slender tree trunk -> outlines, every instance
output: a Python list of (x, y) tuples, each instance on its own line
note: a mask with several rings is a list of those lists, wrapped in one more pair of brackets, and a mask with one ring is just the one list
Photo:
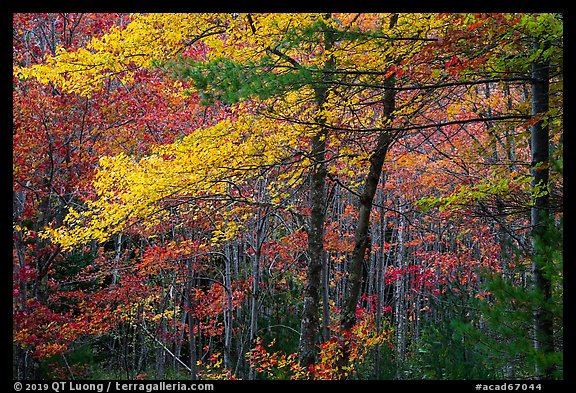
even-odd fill
[[(547, 306), (551, 298), (551, 282), (544, 272), (547, 262), (541, 250), (543, 245), (537, 243), (546, 241), (544, 234), (550, 213), (548, 189), (549, 185), (549, 129), (547, 121), (541, 119), (533, 124), (531, 128), (531, 142), (532, 158), (531, 162), (532, 188), (535, 195), (531, 212), (531, 219), (533, 246), (533, 256), (532, 260), (533, 280), (535, 288), (543, 297), (543, 304), (536, 309), (534, 315), (535, 332), (534, 343), (535, 349), (540, 351), (545, 355), (554, 351), (553, 332), (553, 318)], [(549, 109), (549, 65), (547, 61), (537, 60), (532, 65), (532, 116), (545, 116)], [(543, 370), (537, 365), (536, 374), (540, 379), (552, 379), (554, 367), (547, 367)], [(534, 50), (539, 50), (541, 45), (537, 41), (534, 45)]]
[(187, 271), (186, 292), (186, 302), (185, 307), (187, 311), (188, 324), (189, 334), (189, 355), (190, 380), (197, 380), (197, 374), (196, 343), (196, 339), (194, 331), (194, 318), (192, 312), (192, 291), (194, 276), (194, 272), (191, 260), (188, 260), (187, 265), (188, 273)]
[[(38, 372), (37, 361), (31, 356), (32, 348), (24, 348), (20, 346), (14, 346), (14, 361), (16, 368), (16, 379), (40, 379)], [(13, 264), (14, 274), (17, 276), (20, 270), (24, 268), (26, 264), (26, 247), (20, 231), (13, 230), (13, 249), (18, 262)], [(26, 189), (13, 193), (13, 224), (19, 223), (22, 219), (22, 215), (24, 211), (26, 198)], [(24, 311), (28, 300), (31, 296), (31, 291), (27, 281), (23, 280), (20, 283), (18, 299), (13, 299), (18, 311)], [(29, 180), (26, 185), (28, 187), (30, 183)]]
[(396, 337), (396, 348), (398, 367), (398, 371), (405, 358), (406, 344), (407, 316), (407, 298), (406, 293), (407, 273), (405, 255), (406, 248), (405, 239), (405, 224), (404, 209), (401, 202), (399, 208), (400, 213), (398, 235), (397, 265), (396, 266), (402, 273), (399, 279), (395, 281), (394, 291), (395, 307), (394, 313)]
[[(260, 271), (262, 263), (262, 245), (263, 245), (267, 230), (268, 208), (263, 213), (258, 211), (258, 218), (256, 222), (257, 228), (253, 244), (253, 248), (255, 252), (252, 258), (251, 263), (252, 294), (250, 306), (250, 320), (249, 339), (250, 345), (253, 345), (256, 341), (258, 329), (258, 321), (260, 305)], [(256, 378), (256, 371), (254, 367), (250, 367), (248, 379), (252, 380)]]
[(232, 319), (233, 307), (231, 271), (232, 245), (226, 248), (226, 254), (224, 260), (225, 265), (224, 280), (224, 288), (225, 294), (223, 307), (224, 313), (223, 317), (224, 321), (224, 352), (223, 356), (224, 366), (227, 369), (231, 369), (231, 363), (232, 329), (233, 317)]
[[(246, 255), (244, 250), (246, 250), (246, 241), (243, 237), (238, 244), (233, 247), (232, 251), (233, 257), (234, 277), (234, 281), (237, 282), (241, 279), (240, 270), (240, 259), (242, 259), (242, 264), (245, 266)], [(243, 334), (238, 334), (237, 339), (233, 341), (235, 345), (236, 365), (234, 372), (235, 375), (238, 375), (238, 371), (241, 366), (245, 365), (246, 360), (244, 347), (245, 349)], [(243, 325), (242, 320), (243, 322), (243, 307), (236, 307), (235, 321), (239, 321), (239, 324)]]
[[(165, 360), (166, 359), (164, 350), (166, 333), (166, 321), (164, 317), (160, 321), (160, 338), (157, 340), (161, 347), (157, 347), (156, 350), (155, 373), (154, 372), (155, 379), (159, 380), (164, 378), (164, 374)], [(165, 297), (165, 292), (164, 294), (166, 278), (162, 275), (161, 277), (162, 283), (162, 288), (161, 299), (163, 299), (160, 305), (158, 311), (157, 309), (158, 314), (162, 314), (165, 310), (165, 305), (164, 301)], [(132, 374), (134, 374), (134, 369), (132, 369)]]
[[(184, 335), (185, 331), (184, 329), (180, 329), (177, 333), (177, 338), (176, 340), (174, 353), (175, 355), (173, 359), (173, 366), (174, 372), (176, 372), (178, 368), (177, 362), (176, 358), (180, 359), (181, 357), (182, 348), (184, 341)], [(183, 312), (180, 318), (180, 326), (184, 326), (186, 322), (187, 317), (187, 313)]]
[(322, 334), (324, 341), (329, 340), (330, 336), (329, 326), (330, 320), (330, 312), (329, 291), (330, 275), (329, 256), (325, 255), (323, 259), (322, 266), (322, 304), (323, 302), (322, 311)]
[[(380, 250), (376, 259), (376, 275), (375, 279), (376, 285), (376, 300), (375, 304), (376, 310), (376, 326), (377, 334), (380, 334), (382, 330), (382, 312), (384, 300), (384, 290), (385, 270), (384, 263), (386, 255), (385, 246), (385, 233), (387, 224), (386, 220), (384, 207), (381, 206), (379, 228), (379, 239)], [(381, 358), (380, 347), (376, 347), (374, 353), (374, 376), (378, 381), (381, 377), (380, 360)], [(380, 198), (380, 205), (383, 206), (383, 192), (379, 192)], [(385, 176), (383, 176), (383, 184), (385, 180)]]

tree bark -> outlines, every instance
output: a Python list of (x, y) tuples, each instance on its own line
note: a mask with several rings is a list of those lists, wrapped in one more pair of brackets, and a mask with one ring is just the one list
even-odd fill
[[(376, 273), (375, 282), (376, 300), (375, 304), (376, 310), (376, 330), (377, 334), (380, 334), (382, 330), (382, 312), (384, 304), (384, 296), (385, 266), (384, 264), (386, 256), (385, 245), (387, 222), (383, 205), (384, 194), (381, 189), (379, 200), (380, 207), (379, 234), (378, 242), (380, 251), (376, 257)], [(380, 358), (381, 360), (381, 347), (376, 347), (374, 353), (374, 376), (377, 380), (381, 379)], [(383, 176), (382, 183), (384, 184), (386, 180), (385, 173)]]
[[(394, 297), (395, 301), (394, 314), (394, 324), (396, 339), (396, 358), (398, 365), (397, 372), (399, 373), (401, 369), (401, 365), (405, 359), (406, 346), (407, 318), (408, 307), (407, 300), (407, 263), (405, 255), (406, 253), (406, 231), (404, 211), (403, 205), (404, 201), (400, 199), (398, 208), (400, 213), (397, 243), (396, 268), (400, 270), (402, 273), (399, 279), (394, 282)], [(401, 376), (397, 375), (398, 379)]]
[[(327, 172), (325, 160), (327, 128), (323, 126), (311, 139), (311, 157), (312, 161), (310, 193), (311, 212), (308, 236), (308, 257), (309, 257), (301, 325), (301, 331), (298, 356), (300, 364), (307, 369), (315, 363), (317, 349), (316, 343), (320, 330), (319, 312), (321, 276), (324, 252), (324, 227), (326, 211), (326, 194), (325, 187)], [(331, 76), (324, 72), (323, 81), (315, 89), (315, 98), (317, 107), (320, 111), (326, 102), (328, 92), (327, 82)], [(325, 50), (329, 50), (333, 44), (333, 34), (328, 28), (324, 34), (325, 43), (324, 44)], [(324, 71), (333, 70), (335, 61), (331, 57), (324, 65)], [(319, 117), (320, 124), (325, 123), (323, 117)]]
[(233, 316), (232, 318), (233, 308), (232, 283), (231, 270), (232, 246), (226, 247), (226, 253), (224, 257), (225, 268), (223, 280), (225, 296), (223, 302), (224, 338), (224, 349), (223, 354), (224, 368), (229, 370), (232, 368), (231, 359), (232, 336), (233, 332)]
[[(549, 127), (546, 120), (540, 119), (531, 126), (531, 160), (532, 188), (534, 195), (531, 211), (531, 219), (533, 250), (532, 262), (533, 284), (537, 292), (543, 296), (543, 304), (538, 306), (534, 313), (534, 325), (535, 329), (534, 346), (536, 350), (540, 351), (545, 355), (554, 351), (553, 330), (553, 318), (547, 306), (551, 298), (551, 282), (544, 272), (547, 262), (541, 250), (543, 246), (540, 242), (546, 242), (544, 235), (550, 214), (550, 208), (548, 191), (549, 183)], [(532, 63), (532, 116), (545, 116), (549, 109), (549, 65), (547, 61), (537, 60)], [(537, 365), (536, 370), (537, 377), (543, 379), (552, 379), (554, 369), (550, 366), (542, 369)], [(534, 50), (540, 50), (541, 44), (535, 41)]]
[[(348, 366), (350, 354), (349, 342), (345, 339), (346, 332), (350, 332), (356, 323), (356, 310), (362, 283), (362, 272), (366, 251), (370, 241), (369, 237), (370, 217), (374, 198), (381, 175), (384, 162), (388, 149), (392, 140), (391, 132), (383, 131), (378, 135), (377, 144), (370, 158), (370, 167), (359, 202), (359, 214), (355, 232), (354, 245), (350, 266), (348, 279), (349, 287), (346, 300), (343, 306), (340, 323), (342, 346), (342, 354), (337, 366), (341, 378), (346, 378), (345, 368)], [(383, 118), (390, 122), (395, 106), (395, 91), (393, 87), (395, 83), (395, 79), (393, 75), (386, 79), (385, 84), (386, 88), (384, 98)]]
[(311, 183), (311, 209), (310, 228), (308, 234), (308, 251), (309, 257), (301, 325), (301, 333), (299, 347), (299, 356), (300, 364), (307, 368), (315, 363), (316, 349), (316, 341), (319, 330), (319, 319), (318, 315), (319, 305), (319, 291), (321, 279), (325, 214), (325, 180), (327, 172), (324, 161), (325, 155), (325, 140), (326, 130), (323, 130), (312, 138), (312, 151), (315, 162), (312, 170)]
[[(251, 290), (252, 293), (250, 307), (250, 318), (249, 341), (253, 346), (256, 341), (258, 328), (258, 323), (260, 296), (260, 270), (262, 255), (262, 247), (266, 231), (265, 227), (267, 218), (267, 208), (263, 215), (259, 210), (258, 212), (258, 218), (256, 222), (257, 227), (253, 244), (253, 248), (255, 252), (251, 260), (251, 277), (252, 281)], [(254, 366), (251, 366), (249, 372), (248, 379), (253, 381), (256, 377), (256, 370)]]
[(194, 272), (191, 260), (187, 260), (187, 267), (186, 296), (185, 306), (188, 320), (189, 344), (189, 358), (190, 380), (198, 380), (197, 372), (196, 345), (196, 338), (194, 328), (195, 321), (192, 313), (193, 311), (192, 292), (194, 276)]
[(323, 340), (326, 341), (330, 339), (330, 332), (329, 328), (330, 320), (330, 298), (329, 293), (330, 273), (329, 256), (325, 255), (323, 259), (322, 272), (322, 334)]

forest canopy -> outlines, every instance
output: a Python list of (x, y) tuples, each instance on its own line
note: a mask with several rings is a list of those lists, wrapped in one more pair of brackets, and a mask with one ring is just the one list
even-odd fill
[(150, 13), (13, 13), (13, 374), (16, 379), (446, 379), (563, 379), (563, 14), (548, 13)]

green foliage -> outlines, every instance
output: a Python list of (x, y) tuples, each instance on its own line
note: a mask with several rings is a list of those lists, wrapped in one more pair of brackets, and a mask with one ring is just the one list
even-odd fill
[(508, 29), (503, 33), (503, 37), (511, 37), (518, 34), (522, 35), (524, 40), (528, 39), (532, 39), (537, 45), (526, 53), (524, 50), (516, 47), (507, 48), (506, 54), (502, 56), (494, 56), (489, 61), (491, 72), (495, 75), (512, 72), (525, 75), (529, 73), (532, 62), (544, 62), (549, 61), (553, 64), (562, 64), (563, 60), (563, 46), (562, 42), (563, 32), (563, 19), (562, 14), (552, 13), (542, 13), (540, 14), (528, 13), (521, 15), (514, 29)]
[(260, 320), (262, 324), (267, 323), (260, 330), (263, 340), (268, 340), (265, 342), (273, 342), (272, 347), (273, 351), (281, 351), (285, 353), (296, 353), (298, 349), (299, 337), (297, 333), (300, 327), (297, 315), (291, 314), (293, 315), (285, 315), (285, 317), (281, 319), (273, 319), (263, 318)]
[(471, 341), (467, 335), (465, 328), (478, 324), (479, 310), (473, 306), (465, 291), (452, 291), (448, 290), (431, 300), (434, 309), (439, 310), (420, 322), (420, 329), (418, 337), (413, 339), (409, 347), (406, 360), (399, 372), (404, 379), (448, 380), (471, 379), (486, 379), (494, 377), (489, 364), (484, 362), (484, 354), (481, 347), (481, 343)]
[(95, 379), (92, 375), (93, 369), (97, 369), (99, 360), (95, 353), (91, 345), (80, 345), (65, 354), (59, 355), (53, 355), (41, 361), (40, 368), (41, 375), (50, 379)]
[(411, 379), (446, 380), (473, 379), (487, 379), (491, 377), (490, 371), (483, 363), (482, 354), (476, 344), (469, 344), (461, 328), (470, 322), (460, 319), (442, 320), (438, 322), (427, 321), (421, 329), (421, 335), (417, 345), (413, 346), (413, 352), (407, 360), (404, 371), (404, 378)]
[(197, 61), (181, 58), (177, 61), (168, 63), (177, 76), (191, 79), (195, 88), (200, 92), (201, 104), (206, 105), (217, 101), (231, 104), (252, 97), (256, 97), (262, 100), (271, 97), (280, 95), (291, 90), (296, 90), (312, 81), (312, 72), (303, 68), (279, 71), (275, 69), (274, 63), (270, 57), (264, 56), (259, 63), (249, 62), (239, 63), (226, 58), (219, 58), (209, 62)]
[[(272, 347), (273, 351), (281, 351), (285, 353), (295, 353), (298, 351), (300, 323), (297, 311), (301, 306), (301, 301), (298, 288), (287, 288), (283, 291), (279, 291), (263, 298), (263, 305), (274, 311), (267, 315), (260, 317), (258, 325), (260, 327), (259, 334), (264, 342), (273, 342)], [(273, 280), (268, 280), (264, 278), (263, 282), (267, 285), (274, 285)]]
[[(360, 363), (356, 363), (354, 366), (356, 371), (352, 379), (357, 380), (393, 380), (396, 376), (396, 372), (397, 366), (394, 361), (395, 360), (394, 356), (395, 354), (393, 349), (388, 343), (369, 350), (365, 357), (364, 361)], [(375, 353), (378, 348), (379, 352), (379, 375), (376, 375), (376, 358)]]
[[(511, 187), (510, 179), (505, 177), (499, 177), (494, 171), (491, 176), (482, 180), (475, 184), (469, 185), (461, 185), (458, 190), (447, 196), (428, 196), (415, 201), (415, 205), (425, 212), (433, 208), (438, 208), (440, 211), (453, 209), (468, 205), (478, 201), (482, 201), (497, 196), (504, 196), (510, 191)], [(522, 175), (513, 180), (520, 184), (527, 183), (531, 180), (529, 176)]]
[(548, 353), (534, 348), (534, 314), (538, 310), (553, 316), (555, 348), (562, 348), (563, 326), (563, 220), (559, 219), (556, 223), (549, 220), (545, 230), (535, 243), (535, 254), (546, 278), (551, 281), (551, 297), (547, 298), (535, 288), (531, 280), (530, 264), (517, 257), (506, 272), (480, 272), (486, 296), (468, 299), (447, 292), (434, 300), (444, 304), (434, 309), (443, 310), (441, 314), (422, 322), (418, 339), (413, 341), (404, 368), (400, 371), (406, 379), (525, 379), (534, 378), (536, 368), (544, 369), (553, 365), (555, 378), (561, 379), (563, 375), (563, 354), (557, 350)]
[[(79, 251), (75, 251), (67, 254), (63, 262), (58, 264), (55, 266), (54, 279), (60, 281), (76, 275), (80, 273), (88, 266), (94, 264), (95, 252), (88, 253)], [(79, 283), (73, 287), (68, 288), (71, 290), (74, 289), (85, 289), (90, 286), (88, 281), (84, 283)]]
[(537, 199), (550, 194), (550, 187), (548, 183), (543, 183), (545, 182), (541, 180), (541, 181), (534, 185), (532, 192), (532, 197), (533, 199)]
[[(522, 15), (519, 25), (520, 28), (524, 29), (526, 33), (542, 42), (552, 42), (556, 44), (559, 37), (563, 37), (563, 18), (562, 14), (554, 13), (540, 13), (538, 14), (528, 13)], [(542, 59), (546, 61), (551, 60), (557, 61), (561, 59), (561, 48), (548, 47), (540, 48), (531, 54), (531, 61)]]
[(561, 352), (553, 351), (548, 353), (534, 348), (534, 315), (537, 310), (552, 315), (554, 322), (554, 337), (557, 349), (562, 347), (563, 318), (563, 269), (562, 256), (563, 230), (562, 219), (556, 224), (548, 223), (546, 230), (535, 243), (535, 254), (544, 270), (544, 276), (552, 282), (552, 294), (548, 299), (533, 286), (530, 280), (530, 273), (525, 264), (518, 263), (511, 271), (509, 275), (498, 273), (484, 273), (486, 290), (491, 294), (485, 299), (475, 301), (475, 305), (480, 310), (481, 320), (477, 327), (469, 323), (458, 328), (467, 339), (469, 344), (478, 350), (484, 366), (492, 369), (492, 377), (498, 377), (499, 371), (507, 370), (508, 376), (525, 379), (534, 377), (536, 367), (545, 368), (551, 365), (555, 366), (555, 377), (562, 379), (563, 367), (563, 356)]
[[(395, 355), (394, 348), (389, 345), (384, 345), (379, 347), (379, 375), (375, 375), (375, 371), (370, 374), (363, 372), (363, 367), (359, 367), (358, 375), (361, 377), (367, 376), (363, 379), (368, 379), (373, 378), (381, 380), (391, 380), (395, 379), (396, 375), (397, 364), (395, 362)], [(366, 363), (370, 363), (368, 357)]]

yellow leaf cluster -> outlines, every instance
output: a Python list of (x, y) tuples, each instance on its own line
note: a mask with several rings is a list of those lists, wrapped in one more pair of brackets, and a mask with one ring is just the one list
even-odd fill
[(69, 52), (61, 47), (57, 48), (55, 56), (50, 56), (45, 59), (45, 63), (26, 67), (14, 67), (14, 74), (21, 78), (35, 78), (45, 84), (52, 82), (64, 91), (87, 96), (99, 89), (109, 77), (115, 76), (125, 83), (130, 81), (134, 70), (151, 67), (154, 61), (162, 62), (171, 59), (199, 36), (219, 26), (214, 21), (214, 14), (154, 13), (145, 15), (135, 15), (133, 20), (124, 28), (114, 27), (106, 34), (99, 38), (93, 38), (85, 47)]
[[(97, 192), (97, 199), (87, 202), (87, 210), (81, 212), (71, 208), (65, 220), (65, 226), (58, 228), (48, 228), (43, 235), (50, 237), (65, 249), (93, 240), (104, 241), (110, 236), (121, 231), (136, 221), (143, 221), (151, 227), (168, 214), (161, 204), (177, 196), (181, 198), (226, 197), (236, 185), (258, 175), (262, 168), (278, 164), (285, 158), (290, 156), (298, 138), (298, 133), (294, 128), (280, 123), (269, 124), (269, 120), (261, 117), (250, 117), (246, 116), (234, 121), (227, 119), (205, 129), (200, 129), (172, 144), (154, 147), (150, 154), (139, 159), (122, 154), (112, 157), (101, 157), (93, 185)], [(213, 241), (218, 242), (232, 238), (243, 226), (229, 221), (214, 230)], [(285, 196), (277, 185), (278, 194)]]

